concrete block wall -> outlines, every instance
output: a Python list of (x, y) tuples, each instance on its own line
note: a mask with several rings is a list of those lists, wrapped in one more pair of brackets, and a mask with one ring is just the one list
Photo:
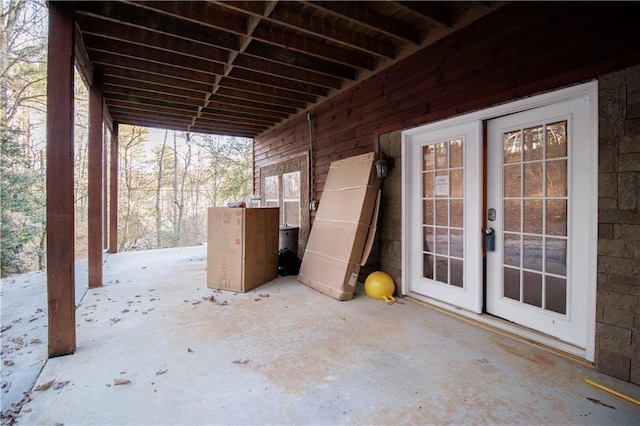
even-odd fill
[(596, 309), (596, 367), (600, 372), (640, 385), (640, 65), (624, 70), (601, 76), (599, 80), (599, 197), (598, 274)]
[(402, 251), (401, 234), (402, 213), (401, 150), (401, 131), (383, 134), (379, 137), (381, 151), (394, 159), (395, 165), (382, 184), (382, 190), (379, 221), (380, 269), (392, 276), (396, 285), (396, 295), (399, 295), (402, 283), (401, 276), (402, 261), (401, 256)]

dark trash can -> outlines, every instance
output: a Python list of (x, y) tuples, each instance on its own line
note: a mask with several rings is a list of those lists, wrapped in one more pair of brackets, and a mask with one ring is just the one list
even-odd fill
[(297, 227), (284, 225), (279, 228), (279, 250), (288, 249), (297, 255), (298, 251), (298, 240), (299, 228)]

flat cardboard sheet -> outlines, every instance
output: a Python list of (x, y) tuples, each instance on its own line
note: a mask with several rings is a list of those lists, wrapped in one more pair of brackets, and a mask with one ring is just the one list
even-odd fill
[(314, 224), (309, 237), (298, 278), (303, 283), (339, 300), (351, 300), (353, 296), (362, 259), (367, 247), (370, 250), (375, 229), (370, 227), (377, 219), (376, 207), (379, 203), (379, 182), (376, 177), (375, 170), (376, 153), (369, 153), (337, 161), (331, 164)]

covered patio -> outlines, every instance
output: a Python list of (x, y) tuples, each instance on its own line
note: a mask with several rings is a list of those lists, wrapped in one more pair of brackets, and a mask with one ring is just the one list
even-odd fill
[(640, 388), (597, 372), (589, 365), (423, 306), (409, 298), (392, 305), (366, 297), (361, 287), (352, 301), (338, 302), (296, 281), (295, 277), (281, 277), (245, 294), (216, 291), (206, 288), (206, 246), (111, 254), (104, 265), (104, 287), (88, 291), (77, 307), (77, 351), (73, 356), (49, 358), (17, 420), (17, 424), (481, 424), (637, 424), (640, 407), (585, 383), (585, 377), (639, 399)]
[[(47, 161), (48, 353), (50, 357), (21, 416), (22, 424), (399, 423), (552, 423), (637, 424), (638, 406), (583, 383), (588, 377), (638, 399), (637, 276), (628, 248), (638, 241), (637, 166), (626, 166), (637, 154), (638, 34), (632, 21), (638, 8), (632, 4), (583, 6), (577, 4), (463, 3), (463, 8), (404, 2), (370, 2), (347, 8), (331, 2), (50, 2), (48, 93)], [(315, 217), (313, 202), (321, 198), (330, 162), (384, 146), (396, 159), (395, 175), (386, 181), (381, 207), (380, 250), (374, 266), (409, 282), (402, 266), (402, 228), (400, 130), (595, 79), (600, 85), (599, 144), (601, 163), (590, 172), (602, 180), (599, 199), (593, 200), (598, 262), (588, 265), (596, 274), (588, 323), (596, 366), (546, 350), (497, 331), (466, 323), (463, 318), (429, 309), (408, 298), (392, 306), (366, 298), (361, 290), (354, 301), (339, 303), (297, 282), (294, 277), (280, 278), (246, 294), (216, 293), (205, 287), (205, 248), (117, 254), (118, 126), (125, 124), (254, 137), (253, 190), (260, 192), (267, 167), (287, 169), (295, 159), (306, 176), (300, 214), (307, 221), (300, 238), (302, 248)], [(76, 62), (90, 87), (89, 164), (89, 252), (87, 276), (89, 290), (81, 303), (75, 296), (79, 279), (74, 268), (73, 71)], [(111, 130), (110, 161), (105, 162), (103, 124)]]

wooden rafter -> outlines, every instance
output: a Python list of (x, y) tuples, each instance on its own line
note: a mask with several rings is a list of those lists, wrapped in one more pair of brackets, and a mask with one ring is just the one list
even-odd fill
[(408, 2), (258, 1), (123, 1), (105, 2), (73, 2), (80, 50), (85, 56), (78, 55), (86, 70), (100, 72), (103, 77), (105, 113), (121, 124), (146, 123), (162, 128), (162, 119), (169, 126), (187, 131), (203, 130), (214, 133), (256, 136), (309, 110), (421, 48), (470, 23), (496, 8), (491, 4), (476, 2), (444, 3)]

